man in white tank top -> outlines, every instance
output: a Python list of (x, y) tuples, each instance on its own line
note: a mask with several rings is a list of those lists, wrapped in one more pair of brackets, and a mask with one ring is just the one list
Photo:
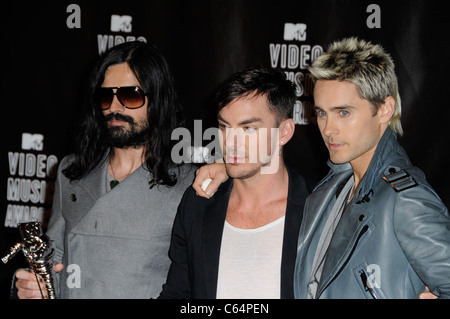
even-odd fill
[(187, 190), (180, 204), (175, 221), (170, 252), (172, 264), (160, 298), (293, 298), (292, 279), (296, 253), (296, 241), (301, 220), (304, 201), (308, 193), (303, 177), (286, 167), (283, 161), (282, 148), (293, 136), (295, 125), (291, 117), (295, 98), (295, 88), (283, 72), (265, 68), (252, 68), (237, 73), (222, 85), (217, 93), (219, 134), (226, 171), (230, 179), (221, 186), (216, 194), (210, 200), (197, 196), (192, 188)]

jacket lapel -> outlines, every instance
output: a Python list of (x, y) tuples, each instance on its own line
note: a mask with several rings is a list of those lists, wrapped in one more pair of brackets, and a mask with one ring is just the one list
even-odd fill
[(231, 189), (233, 184), (231, 179), (230, 179), (222, 185), (214, 197), (210, 199), (212, 201), (205, 211), (203, 218), (202, 233), (202, 245), (203, 265), (205, 272), (206, 298), (216, 298), (219, 263), (222, 235)]
[(331, 209), (336, 201), (339, 192), (350, 177), (352, 173), (352, 170), (348, 170), (332, 176), (333, 182), (325, 184), (312, 193), (308, 198), (305, 205), (305, 214), (301, 229), (302, 238), (299, 238), (298, 249), (305, 247), (309, 247), (301, 250), (305, 254), (310, 254), (312, 259), (315, 253), (317, 242), (319, 239), (321, 233), (326, 222), (330, 214)]
[(320, 282), (318, 289), (317, 299), (323, 291), (339, 274), (343, 269), (353, 254), (361, 238), (368, 229), (366, 221), (370, 218), (369, 213), (363, 209), (361, 205), (356, 204), (351, 206), (345, 210), (341, 219), (333, 235), (332, 240), (328, 249)]
[[(66, 194), (67, 198), (63, 198), (68, 204), (69, 208), (75, 205), (71, 210), (71, 213), (66, 214), (62, 212), (66, 220), (69, 230), (73, 229), (86, 215), (97, 201), (97, 199), (106, 194), (106, 179), (108, 161), (104, 159), (90, 174), (76, 182), (70, 182), (71, 187), (69, 193)], [(74, 210), (77, 213), (73, 213)]]
[(314, 257), (317, 249), (318, 241), (329, 216), (332, 208), (337, 199), (337, 195), (352, 174), (352, 169), (347, 169), (331, 173), (326, 177), (326, 181), (331, 181), (328, 183), (320, 182), (318, 187), (308, 197), (305, 204), (304, 214), (298, 238), (297, 257), (297, 262), (295, 276), (296, 285), (295, 289), (297, 290), (296, 295), (300, 298), (306, 298), (306, 288), (310, 280), (312, 272), (312, 267), (314, 263)]
[(108, 161), (104, 161), (90, 174), (85, 177), (86, 178), (81, 179), (78, 186), (84, 190), (87, 194), (95, 200), (107, 193), (106, 185)]
[(286, 210), (283, 241), (283, 245), (281, 267), (281, 299), (293, 299), (293, 276), (297, 251), (297, 240), (300, 225), (302, 221), (304, 204), (308, 193), (306, 185), (302, 179), (287, 167), (289, 175), (289, 185)]

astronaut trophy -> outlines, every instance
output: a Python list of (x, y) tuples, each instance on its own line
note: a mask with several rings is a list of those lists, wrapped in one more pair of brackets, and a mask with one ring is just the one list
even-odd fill
[[(31, 222), (27, 223), (17, 224), (23, 241), (17, 243), (11, 247), (9, 253), (1, 259), (5, 264), (21, 250), (22, 250), (31, 270), (33, 270), (37, 280), (39, 283), (39, 277), (44, 280), (49, 299), (56, 299), (54, 280), (54, 272), (52, 258), (55, 250), (51, 247), (49, 237), (45, 235), (41, 235), (41, 228), (39, 222)], [(39, 288), (42, 296), (44, 299), (44, 294), (39, 285)]]

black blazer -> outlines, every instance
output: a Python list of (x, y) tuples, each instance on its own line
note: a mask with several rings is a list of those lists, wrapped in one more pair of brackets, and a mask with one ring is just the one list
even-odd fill
[[(229, 179), (221, 185), (216, 193), (210, 200), (197, 196), (193, 188), (189, 187), (186, 191), (180, 203), (174, 223), (169, 255), (172, 262), (169, 271), (167, 279), (159, 298), (182, 298), (215, 299), (216, 295), (220, 252), (223, 229), (230, 195), (233, 183), (233, 179)], [(297, 251), (297, 239), (303, 212), (304, 203), (308, 193), (308, 189), (302, 176), (288, 168), (289, 180), (289, 186), (285, 220), (285, 224), (281, 268), (281, 298), (294, 299), (293, 284), (293, 275)]]

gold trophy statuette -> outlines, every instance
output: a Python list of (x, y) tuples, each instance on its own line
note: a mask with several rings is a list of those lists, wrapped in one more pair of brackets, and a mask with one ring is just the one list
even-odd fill
[[(17, 243), (11, 247), (9, 253), (1, 259), (5, 264), (21, 250), (22, 250), (31, 270), (33, 270), (37, 280), (39, 283), (39, 277), (43, 279), (46, 285), (47, 294), (49, 299), (56, 299), (55, 289), (53, 276), (54, 272), (52, 258), (55, 250), (51, 247), (49, 237), (45, 235), (41, 235), (42, 231), (39, 222), (30, 222), (28, 223), (24, 223), (18, 224), (18, 228), (22, 237), (22, 241)], [(42, 296), (44, 299), (44, 294), (39, 285), (38, 284)]]

